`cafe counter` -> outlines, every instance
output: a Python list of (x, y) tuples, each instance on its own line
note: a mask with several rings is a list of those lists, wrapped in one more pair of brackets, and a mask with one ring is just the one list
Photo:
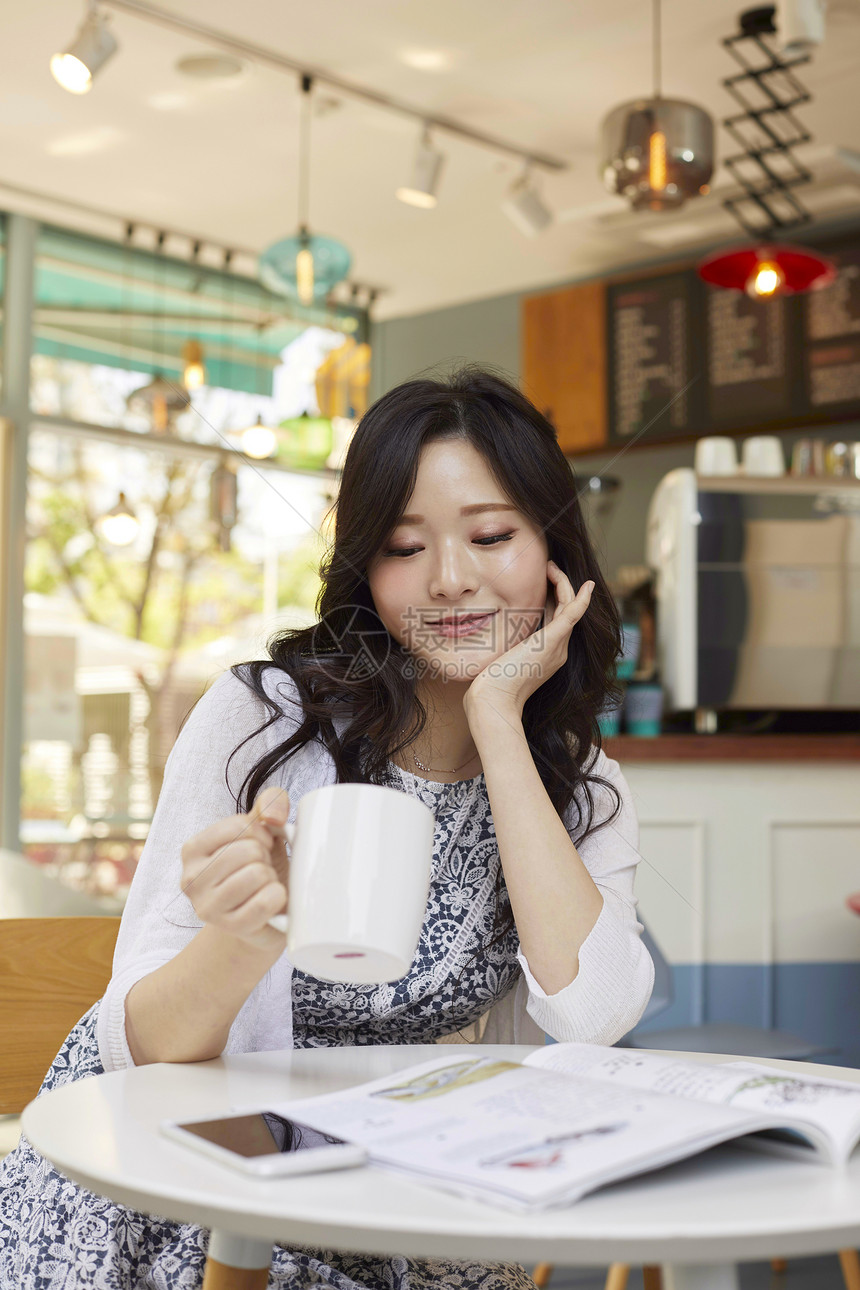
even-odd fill
[(833, 1053), (827, 1060), (860, 1066), (860, 918), (846, 907), (846, 897), (860, 889), (860, 734), (674, 735), (645, 738), (621, 735), (605, 740), (606, 753), (619, 761), (632, 793), (640, 824), (640, 861), (636, 882), (639, 912), (674, 969), (675, 999), (670, 1009), (652, 1019), (651, 1028), (724, 1020), (791, 1031), (821, 1044)]
[(622, 763), (690, 761), (731, 762), (749, 762), (860, 761), (860, 733), (810, 734), (718, 734), (702, 735), (679, 733), (646, 738), (629, 735), (618, 735), (606, 739), (603, 744), (607, 755)]

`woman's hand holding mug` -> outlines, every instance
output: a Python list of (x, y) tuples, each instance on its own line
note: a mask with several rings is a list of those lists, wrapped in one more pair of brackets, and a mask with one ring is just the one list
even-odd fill
[(231, 816), (216, 822), (192, 837), (182, 847), (182, 888), (201, 920), (257, 949), (284, 952), (284, 932), (268, 921), (286, 912), (288, 897), (289, 864), (284, 843), (290, 800), (285, 789), (270, 785), (259, 794), (250, 812)]
[(418, 798), (390, 787), (365, 783), (337, 783), (319, 787), (303, 795), (298, 804), (295, 824), (285, 823), (283, 829), (290, 848), (289, 918), (278, 912), (268, 920), (280, 934), (287, 933), (286, 951), (294, 967), (321, 980), (367, 984), (401, 980), (413, 963), (429, 895), (435, 823), (432, 811)]

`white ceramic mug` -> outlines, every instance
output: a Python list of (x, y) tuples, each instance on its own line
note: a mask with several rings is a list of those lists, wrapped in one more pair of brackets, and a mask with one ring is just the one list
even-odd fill
[(781, 440), (776, 436), (754, 436), (744, 441), (742, 449), (742, 462), (744, 473), (750, 476), (782, 476), (785, 472), (785, 459)]
[(289, 914), (276, 916), (269, 923), (287, 934), (287, 953), (295, 967), (319, 979), (355, 983), (379, 983), (402, 979), (412, 965), (428, 901), (435, 823), (432, 811), (420, 800), (389, 787), (369, 784), (334, 784), (315, 789), (303, 796), (298, 803), (295, 824), (287, 823), (284, 828), (290, 849)]
[(721, 436), (705, 436), (697, 441), (695, 451), (695, 472), (701, 476), (723, 476), (736, 475), (738, 468), (736, 445), (732, 438)]

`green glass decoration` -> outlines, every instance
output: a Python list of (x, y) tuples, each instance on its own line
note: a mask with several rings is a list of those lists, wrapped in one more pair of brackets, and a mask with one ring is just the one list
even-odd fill
[(280, 437), (278, 457), (285, 464), (308, 469), (318, 469), (324, 467), (327, 459), (333, 450), (333, 432), (331, 420), (323, 417), (314, 417), (305, 413), (298, 417), (286, 419), (280, 423), (279, 429), (284, 432)]

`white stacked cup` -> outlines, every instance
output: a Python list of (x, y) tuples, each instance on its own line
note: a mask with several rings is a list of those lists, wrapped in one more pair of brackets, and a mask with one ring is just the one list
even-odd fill
[(760, 476), (777, 477), (785, 474), (785, 459), (781, 440), (776, 436), (753, 436), (744, 441), (742, 451), (742, 466), (744, 474), (750, 476)]
[(706, 436), (697, 441), (695, 451), (695, 472), (701, 476), (728, 476), (737, 474), (738, 466), (736, 447), (733, 439), (722, 436)]

